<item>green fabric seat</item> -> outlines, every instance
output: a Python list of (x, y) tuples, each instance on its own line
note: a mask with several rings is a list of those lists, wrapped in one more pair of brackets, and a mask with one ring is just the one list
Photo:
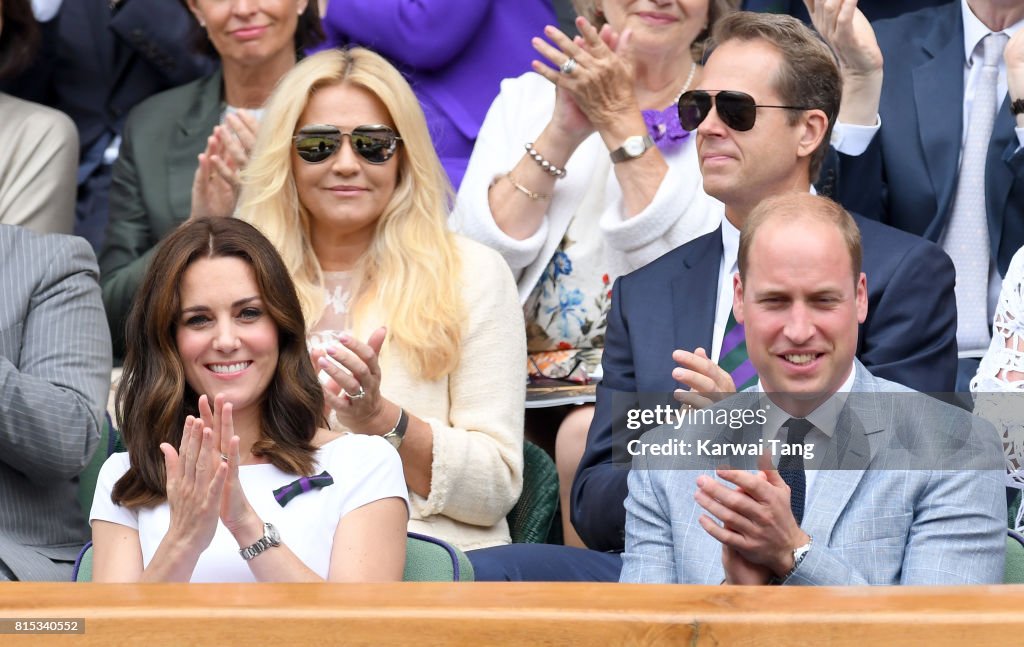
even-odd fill
[[(1012, 498), (1008, 497), (1011, 501), (1008, 505), (1008, 520), (1007, 524), (1009, 528), (1015, 528), (1016, 519), (1022, 500), (1022, 490), (1016, 490)], [(1010, 490), (1009, 486), (1007, 489)]]
[(91, 509), (97, 478), (103, 464), (114, 450), (114, 440), (117, 434), (111, 435), (112, 425), (108, 415), (104, 415), (103, 423), (100, 430), (101, 434), (98, 445), (90, 461), (79, 476), (78, 497), (81, 507), (87, 518)]
[(439, 539), (416, 533), (410, 532), (407, 535), (407, 550), (403, 581), (474, 581), (473, 566), (462, 551)]
[(520, 498), (507, 516), (511, 537), (513, 543), (543, 543), (547, 541), (555, 520), (559, 502), (559, 486), (557, 469), (554, 462), (546, 452), (538, 446), (528, 441), (524, 441), (524, 458), (523, 489)]
[(1024, 583), (1024, 536), (1009, 528), (1006, 540), (1006, 557), (1004, 577), (1004, 583), (1011, 584), (1020, 584)]
[[(473, 581), (474, 577), (472, 565), (462, 551), (438, 539), (415, 533), (408, 533), (406, 562), (403, 577), (403, 581)], [(92, 580), (92, 542), (88, 542), (76, 561), (72, 579), (77, 582), (87, 582)]]

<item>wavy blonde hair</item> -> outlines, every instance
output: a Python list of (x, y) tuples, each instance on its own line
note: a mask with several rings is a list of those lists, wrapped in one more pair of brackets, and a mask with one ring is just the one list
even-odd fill
[(283, 77), (268, 101), (250, 162), (244, 173), (238, 216), (259, 228), (275, 244), (292, 276), (309, 328), (319, 320), (325, 306), (322, 272), (310, 240), (312, 214), (299, 202), (292, 166), (292, 136), (310, 98), (320, 88), (341, 84), (357, 86), (376, 96), (385, 106), (402, 139), (397, 157), (399, 166), (395, 192), (377, 220), (374, 238), (356, 267), (352, 299), (354, 320), (374, 305), (387, 319), (389, 340), (399, 346), (409, 367), (423, 379), (435, 379), (451, 372), (459, 362), (464, 308), (459, 287), (461, 264), (454, 236), (447, 229), (446, 218), (453, 191), (434, 149), (420, 105), (410, 86), (396, 69), (378, 54), (364, 48), (326, 50), (304, 59)]

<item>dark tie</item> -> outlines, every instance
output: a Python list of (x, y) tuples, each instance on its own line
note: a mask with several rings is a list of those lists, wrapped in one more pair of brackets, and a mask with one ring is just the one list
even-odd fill
[(802, 446), (798, 451), (794, 446), (803, 444), (807, 433), (815, 427), (805, 419), (799, 418), (790, 418), (782, 427), (787, 430), (786, 444), (790, 449), (789, 454), (781, 456), (778, 465), (779, 476), (791, 487), (791, 510), (798, 525), (802, 523), (803, 517), (806, 492), (806, 482)]
[(745, 340), (744, 325), (737, 323), (731, 308), (726, 325), (719, 357), (719, 366), (731, 376), (738, 392), (757, 383), (757, 375), (748, 355)]

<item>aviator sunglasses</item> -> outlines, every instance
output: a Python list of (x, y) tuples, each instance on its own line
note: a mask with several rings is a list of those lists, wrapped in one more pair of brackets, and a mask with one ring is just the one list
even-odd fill
[(324, 124), (304, 126), (293, 138), (294, 143), (298, 156), (306, 162), (314, 164), (323, 162), (333, 155), (338, 149), (344, 136), (348, 136), (354, 152), (371, 164), (383, 164), (393, 157), (401, 138), (390, 127), (383, 125), (370, 125), (356, 126), (350, 133), (343, 132), (336, 126)]
[(735, 131), (747, 131), (754, 127), (757, 108), (773, 108), (797, 110), (811, 110), (811, 107), (770, 105), (757, 105), (751, 95), (742, 92), (723, 90), (714, 95), (702, 90), (694, 90), (682, 94), (678, 101), (678, 114), (681, 126), (688, 131), (693, 131), (703, 122), (710, 112), (713, 104), (722, 122)]

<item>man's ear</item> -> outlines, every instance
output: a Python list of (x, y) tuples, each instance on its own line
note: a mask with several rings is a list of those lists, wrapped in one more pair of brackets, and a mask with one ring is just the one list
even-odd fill
[(828, 119), (824, 111), (818, 109), (806, 110), (802, 119), (802, 125), (803, 131), (800, 138), (798, 150), (798, 156), (802, 158), (811, 156), (820, 146), (827, 130), (828, 126)]
[(733, 277), (734, 296), (733, 305), (733, 314), (737, 322), (741, 324), (744, 323), (743, 300), (743, 286), (740, 274), (737, 272)]
[(861, 272), (858, 278), (856, 288), (856, 309), (859, 325), (865, 321), (868, 311), (868, 301), (866, 281), (866, 277), (865, 273)]

